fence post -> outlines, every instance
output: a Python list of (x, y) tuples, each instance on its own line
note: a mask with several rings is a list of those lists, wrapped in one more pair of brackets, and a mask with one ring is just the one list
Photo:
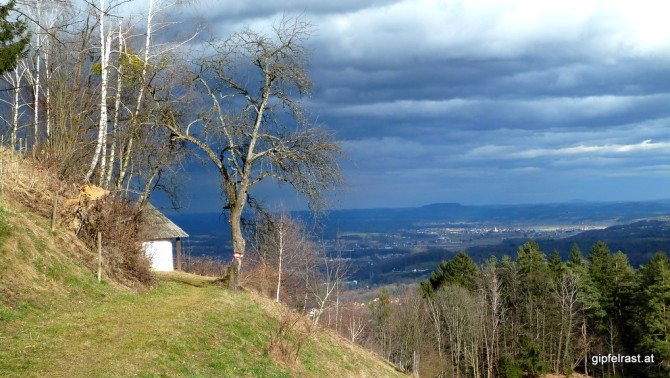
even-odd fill
[(97, 238), (98, 258), (98, 281), (101, 282), (102, 270), (102, 252), (101, 237), (101, 233), (99, 230), (97, 233)]

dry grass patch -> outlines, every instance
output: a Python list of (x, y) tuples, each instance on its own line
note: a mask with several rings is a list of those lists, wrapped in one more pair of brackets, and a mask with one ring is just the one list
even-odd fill
[(220, 285), (224, 283), (223, 278), (212, 277), (200, 275), (178, 271), (155, 271), (154, 274), (157, 279), (165, 282), (169, 281), (185, 283), (194, 286), (199, 287), (203, 287), (213, 285)]

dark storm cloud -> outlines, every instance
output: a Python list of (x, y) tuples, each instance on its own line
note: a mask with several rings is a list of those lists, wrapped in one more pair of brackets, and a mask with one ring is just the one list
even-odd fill
[[(670, 138), (670, 33), (666, 31), (665, 9), (657, 2), (642, 0), (637, 2), (592, 0), (551, 2), (512, 0), (474, 0), (352, 1), (330, 2), (306, 1), (203, 2), (202, 14), (216, 24), (211, 28), (223, 34), (246, 27), (268, 31), (282, 14), (305, 16), (315, 27), (308, 43), (313, 52), (311, 71), (315, 84), (314, 96), (304, 101), (316, 122), (334, 130), (352, 160), (342, 163), (350, 185), (347, 193), (338, 196), (338, 206), (402, 206), (441, 201), (458, 201), (470, 203), (513, 202), (543, 202), (572, 199), (645, 199), (665, 196), (659, 186), (668, 185)], [(616, 186), (619, 194), (612, 194), (611, 187)]]
[(399, 0), (369, 0), (365, 1), (355, 0), (324, 1), (312, 0), (290, 0), (256, 1), (216, 0), (203, 0), (200, 5), (207, 9), (208, 19), (214, 23), (231, 22), (238, 23), (242, 20), (271, 17), (284, 14), (308, 14), (312, 15), (327, 14), (337, 14), (347, 12), (354, 12), (362, 9), (390, 4)]

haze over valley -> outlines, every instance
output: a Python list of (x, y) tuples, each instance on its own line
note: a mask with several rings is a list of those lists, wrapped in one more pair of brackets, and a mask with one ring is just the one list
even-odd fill
[[(645, 263), (655, 252), (670, 250), (670, 200), (638, 202), (599, 202), (577, 201), (549, 204), (470, 206), (453, 203), (438, 203), (415, 208), (397, 208), (334, 210), (323, 215), (314, 227), (314, 218), (307, 212), (297, 212), (293, 214), (315, 228), (316, 239), (331, 256), (341, 256), (352, 263), (351, 278), (367, 285), (401, 282), (413, 282), (426, 278), (440, 261), (451, 259), (458, 251), (467, 251), (475, 261), (481, 263), (492, 255), (500, 257), (507, 255), (515, 258), (517, 247), (531, 239), (536, 240), (547, 255), (556, 250), (566, 259), (573, 244), (577, 243), (582, 250), (587, 250), (598, 240), (604, 241), (615, 250), (621, 250), (627, 254), (635, 267)], [(226, 260), (231, 257), (230, 238), (225, 226), (226, 219), (218, 213), (176, 214), (172, 217), (191, 235), (185, 242), (186, 252), (198, 256), (205, 255)]]

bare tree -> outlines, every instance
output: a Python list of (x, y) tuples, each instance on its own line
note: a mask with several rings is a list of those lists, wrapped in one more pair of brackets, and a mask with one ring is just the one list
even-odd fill
[(319, 258), (321, 261), (321, 266), (316, 269), (311, 270), (312, 276), (309, 280), (310, 285), (309, 290), (317, 306), (316, 310), (313, 317), (313, 326), (316, 327), (319, 323), (320, 317), (324, 310), (330, 303), (336, 291), (348, 274), (349, 267), (346, 261), (339, 256), (332, 257), (328, 255), (324, 248)]
[(573, 340), (573, 336), (576, 332), (575, 327), (580, 305), (578, 298), (579, 288), (581, 277), (577, 274), (569, 270), (559, 279), (558, 296), (561, 314), (561, 332), (562, 340), (559, 345), (562, 345), (562, 356), (561, 353), (561, 348), (559, 348), (557, 359), (560, 363), (558, 367), (565, 371), (572, 371), (574, 368), (572, 356), (575, 350), (572, 350)]
[(311, 91), (311, 80), (305, 68), (308, 56), (303, 44), (310, 32), (310, 25), (298, 18), (283, 18), (273, 29), (273, 35), (267, 35), (248, 30), (238, 33), (223, 41), (215, 41), (210, 44), (213, 55), (198, 59), (199, 70), (195, 79), (211, 102), (211, 108), (197, 120), (187, 125), (167, 124), (175, 139), (188, 141), (204, 152), (208, 159), (216, 166), (221, 178), (221, 189), (225, 197), (224, 211), (228, 213), (234, 256), (230, 272), (230, 289), (237, 290), (239, 273), (246, 246), (242, 228), (242, 215), (246, 205), (256, 203), (250, 195), (251, 188), (268, 177), (287, 183), (308, 199), (313, 210), (324, 205), (324, 191), (334, 188), (343, 181), (337, 161), (342, 154), (339, 145), (332, 141), (332, 135), (320, 128), (308, 125), (299, 98)]
[(95, 144), (95, 151), (88, 170), (84, 177), (84, 181), (88, 182), (91, 178), (98, 163), (104, 166), (100, 170), (104, 171), (105, 160), (100, 160), (101, 153), (106, 142), (107, 127), (108, 119), (107, 95), (108, 91), (108, 81), (110, 70), (110, 57), (113, 32), (113, 28), (106, 25), (107, 20), (112, 9), (119, 5), (107, 5), (104, 0), (99, 0), (98, 6), (93, 5), (92, 1), (88, 2), (98, 15), (98, 23), (100, 38), (100, 72), (101, 78), (100, 91), (99, 118), (98, 133)]
[(275, 282), (275, 301), (279, 303), (284, 281), (301, 272), (302, 266), (301, 262), (313, 252), (314, 247), (302, 223), (290, 216), (284, 209), (276, 213), (270, 214), (256, 226), (256, 237), (255, 254), (262, 266), (269, 267), (276, 273)]
[(495, 369), (499, 356), (499, 348), (500, 330), (504, 315), (502, 282), (498, 276), (496, 265), (496, 260), (489, 261), (482, 269), (482, 292), (485, 303), (485, 320), (483, 324), (483, 336), (485, 341), (486, 351), (486, 375), (488, 378), (495, 376)]
[(368, 322), (370, 318), (369, 310), (365, 307), (355, 306), (355, 304), (351, 304), (343, 310), (346, 336), (350, 339), (351, 342), (357, 342), (367, 327)]
[(24, 100), (23, 101), (22, 88), (28, 70), (24, 62), (20, 62), (12, 72), (5, 72), (2, 77), (4, 81), (8, 84), (12, 94), (11, 99), (0, 99), (4, 103), (10, 106), (11, 110), (11, 119), (7, 119), (0, 114), (0, 118), (9, 126), (11, 149), (15, 148), (20, 127), (20, 120), (24, 112), (22, 109), (30, 104)]
[[(119, 78), (123, 69), (121, 62), (125, 61), (133, 73), (127, 75), (126, 80), (132, 76), (136, 89), (126, 105), (129, 119), (126, 126), (125, 135), (121, 143), (116, 143), (112, 147), (109, 155), (115, 155), (117, 146), (119, 150), (118, 174), (114, 184), (117, 191), (121, 190), (131, 170), (133, 158), (141, 146), (141, 141), (138, 140), (146, 123), (147, 116), (152, 114), (152, 103), (159, 97), (165, 98), (166, 96), (157, 96), (156, 91), (158, 86), (160, 66), (167, 66), (166, 62), (174, 62), (174, 56), (170, 54), (197, 36), (199, 31), (195, 30), (192, 34), (181, 40), (168, 43), (155, 43), (156, 34), (169, 33), (171, 28), (182, 23), (161, 17), (173, 8), (190, 2), (185, 0), (149, 0), (145, 17), (145, 27), (141, 34), (144, 38), (142, 46), (137, 54), (126, 48), (120, 49), (121, 57), (118, 70)], [(178, 97), (171, 93), (170, 99), (173, 101)], [(117, 86), (120, 90), (122, 82), (118, 81)], [(109, 186), (111, 180), (106, 180)], [(149, 193), (143, 193), (144, 197)], [(148, 99), (147, 93), (151, 95)], [(158, 170), (154, 169), (154, 174)]]
[(448, 335), (449, 350), (451, 354), (451, 360), (454, 368), (453, 375), (458, 376), (469, 370), (471, 375), (479, 377), (479, 349), (481, 345), (483, 313), (482, 298), (476, 297), (463, 287), (456, 285), (447, 285), (440, 288), (435, 294), (435, 299), (441, 309), (445, 323), (444, 327)]

